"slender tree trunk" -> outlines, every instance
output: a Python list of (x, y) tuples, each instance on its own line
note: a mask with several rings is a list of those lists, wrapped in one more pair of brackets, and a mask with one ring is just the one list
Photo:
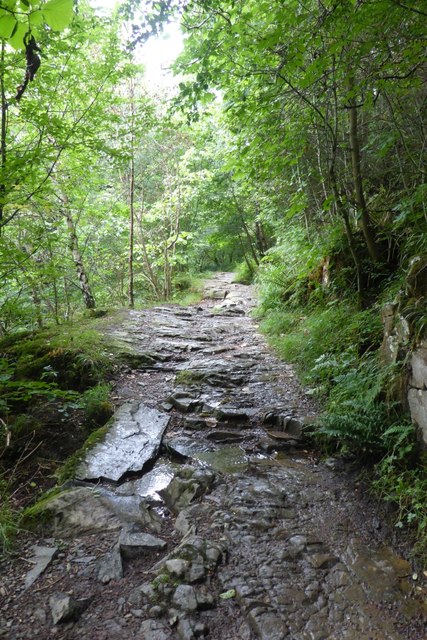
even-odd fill
[(159, 284), (158, 279), (155, 274), (150, 263), (142, 225), (142, 212), (141, 216), (138, 221), (139, 223), (139, 240), (141, 244), (142, 251), (144, 264), (146, 272), (145, 276), (148, 281), (153, 289), (156, 296), (160, 297), (161, 293), (161, 289)]
[(64, 208), (63, 212), (66, 219), (69, 236), (69, 246), (76, 270), (83, 298), (86, 308), (91, 309), (95, 308), (95, 301), (84, 266), (83, 259), (79, 249), (78, 240), (75, 227), (74, 222), (67, 208)]
[(358, 254), (346, 206), (344, 205), (339, 191), (335, 169), (338, 149), (338, 133), (339, 129), (338, 110), (338, 100), (336, 86), (334, 84), (333, 95), (333, 127), (331, 128), (332, 138), (331, 152), (329, 170), (329, 178), (330, 184), (334, 198), (336, 210), (339, 216), (343, 219), (345, 230), (350, 252), (354, 263), (356, 274), (357, 284), (357, 288), (359, 299), (359, 304), (362, 305), (363, 289), (363, 285), (362, 276), (363, 272), (361, 263)]
[(130, 309), (134, 308), (134, 212), (135, 178), (135, 167), (133, 150), (132, 148), (132, 153), (130, 169), (130, 206), (129, 229), (129, 245), (128, 268), (129, 279), (128, 298)]
[(380, 251), (375, 236), (375, 232), (370, 217), (367, 206), (363, 188), (363, 183), (361, 167), (361, 159), (358, 132), (358, 116), (356, 100), (354, 94), (354, 80), (350, 72), (348, 79), (350, 98), (348, 111), (349, 113), (349, 126), (350, 152), (356, 202), (360, 217), (361, 225), (367, 248), (372, 261), (377, 262), (381, 260)]
[(240, 234), (238, 236), (242, 248), (243, 254), (244, 259), (247, 265), (249, 272), (252, 277), (254, 274), (254, 270), (252, 265), (246, 254), (244, 243), (242, 238)]
[(244, 211), (240, 205), (233, 188), (233, 197), (236, 207), (238, 213), (240, 218), (243, 229), (247, 238), (249, 244), (249, 248), (255, 263), (258, 267), (259, 263), (259, 259), (256, 252), (251, 234), (244, 218)]
[(71, 309), (69, 291), (67, 278), (64, 275), (63, 282), (64, 294), (66, 306), (65, 307), (65, 320), (69, 320), (71, 316)]
[(330, 179), (335, 201), (336, 209), (338, 213), (343, 220), (350, 252), (355, 266), (357, 283), (357, 288), (360, 300), (361, 301), (364, 288), (362, 278), (362, 267), (360, 259), (358, 255), (353, 233), (350, 222), (348, 212), (345, 205), (344, 205), (340, 196), (334, 169), (333, 165), (330, 169)]
[(3, 221), (4, 203), (6, 192), (5, 178), (6, 162), (6, 144), (7, 122), (7, 108), (8, 108), (5, 91), (5, 81), (4, 77), (5, 69), (5, 41), (3, 40), (1, 44), (0, 65), (0, 89), (1, 111), (1, 121), (0, 144), (0, 226), (0, 234), (1, 232), (1, 226)]
[(37, 324), (38, 328), (41, 329), (43, 328), (43, 319), (41, 307), (41, 302), (40, 298), (39, 293), (36, 286), (32, 285), (32, 290), (31, 295), (36, 312), (36, 316)]
[(165, 300), (169, 299), (171, 292), (171, 271), (169, 261), (168, 248), (167, 245), (164, 249), (164, 275), (163, 292), (163, 296)]
[(135, 93), (133, 80), (130, 80), (129, 91), (131, 114), (131, 138), (130, 142), (131, 146), (130, 172), (129, 193), (129, 241), (128, 264), (128, 276), (129, 280), (128, 287), (128, 302), (130, 309), (134, 308), (134, 224), (135, 214), (134, 210), (135, 190)]

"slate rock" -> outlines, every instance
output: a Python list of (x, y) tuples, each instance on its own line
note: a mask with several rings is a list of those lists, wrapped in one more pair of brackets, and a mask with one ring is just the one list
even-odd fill
[(189, 568), (190, 564), (187, 560), (177, 558), (166, 561), (165, 566), (166, 570), (172, 575), (179, 577), (181, 577), (185, 575)]
[(119, 529), (121, 525), (120, 520), (103, 498), (98, 491), (88, 487), (77, 487), (57, 494), (43, 504), (42, 513), (46, 515), (53, 532), (58, 535), (71, 537), (83, 533), (94, 533), (100, 531)]
[[(146, 473), (139, 479), (126, 482), (119, 486), (114, 492), (118, 495), (130, 496), (135, 495), (144, 498), (151, 502), (159, 501), (160, 497), (158, 491), (168, 486), (174, 476), (175, 471), (171, 463), (163, 459), (159, 459), (154, 466), (152, 470)], [(148, 509), (147, 519), (153, 521), (144, 523), (154, 529), (160, 530), (162, 525), (162, 520), (152, 509)], [(139, 502), (139, 509), (143, 508)]]
[(308, 560), (311, 565), (316, 569), (329, 569), (333, 567), (340, 560), (336, 556), (326, 553), (316, 553), (308, 556)]
[(181, 640), (193, 640), (195, 637), (191, 623), (188, 619), (184, 618), (179, 621), (177, 628), (178, 635)]
[(50, 563), (56, 556), (58, 551), (57, 547), (51, 547), (34, 545), (32, 549), (35, 555), (31, 558), (31, 562), (34, 563), (34, 567), (26, 574), (25, 581), (25, 589), (28, 589), (45, 570)]
[(179, 622), (177, 628), (178, 635), (181, 640), (192, 640), (196, 638), (204, 637), (209, 633), (209, 629), (207, 625), (201, 622), (197, 622), (186, 618), (182, 618)]
[(49, 600), (53, 621), (54, 624), (63, 623), (77, 620), (83, 612), (89, 605), (91, 601), (91, 598), (77, 600), (66, 594), (62, 593), (56, 593), (51, 596)]
[(197, 417), (191, 417), (189, 416), (184, 418), (184, 428), (187, 429), (197, 431), (201, 430), (206, 429), (207, 425), (206, 421), (204, 419)]
[(167, 629), (159, 620), (153, 619), (148, 619), (141, 623), (140, 629), (141, 639), (146, 640), (169, 640), (171, 636), (170, 635)]
[(200, 493), (198, 484), (190, 479), (184, 479), (176, 476), (167, 488), (159, 492), (168, 508), (174, 513), (178, 513), (192, 502)]
[(195, 589), (191, 585), (181, 584), (176, 589), (173, 595), (172, 600), (172, 604), (177, 608), (182, 611), (189, 612), (197, 610), (197, 602), (196, 593)]
[(198, 610), (204, 610), (213, 608), (215, 605), (215, 600), (212, 594), (208, 590), (205, 586), (201, 586), (201, 587), (197, 589), (196, 594), (197, 606)]
[(113, 550), (105, 554), (103, 558), (100, 559), (98, 566), (98, 575), (97, 573), (98, 580), (105, 584), (113, 580), (114, 581), (120, 580), (123, 576), (123, 565), (119, 546), (117, 545)]
[(177, 514), (190, 504), (193, 500), (203, 495), (209, 488), (212, 484), (215, 478), (215, 474), (211, 471), (206, 469), (195, 469), (189, 466), (185, 466), (180, 469), (169, 485), (169, 486), (159, 492), (166, 505), (172, 512)]
[(150, 534), (141, 532), (134, 532), (126, 530), (122, 530), (119, 539), (119, 544), (122, 555), (127, 558), (133, 558), (144, 554), (151, 551), (160, 551), (165, 549), (167, 545), (165, 541)]
[(195, 532), (195, 526), (192, 522), (189, 515), (184, 508), (179, 514), (176, 519), (174, 526), (175, 530), (185, 536), (191, 531)]
[(231, 422), (245, 422), (249, 421), (251, 413), (254, 413), (249, 410), (230, 407), (224, 405), (220, 407), (215, 410), (215, 417), (219, 420)]
[(177, 391), (168, 398), (168, 402), (172, 404), (175, 408), (184, 413), (188, 413), (197, 410), (201, 405), (200, 401), (198, 400), (196, 395), (189, 392)]
[(126, 473), (140, 471), (148, 461), (152, 459), (158, 452), (163, 434), (170, 420), (169, 416), (141, 403), (126, 403), (117, 410), (112, 419), (112, 425), (103, 442), (96, 445), (90, 450), (85, 459), (77, 468), (76, 477), (82, 480), (96, 480), (102, 478), (111, 480), (115, 482), (119, 481)]
[(261, 640), (284, 640), (289, 637), (288, 634), (288, 630), (283, 620), (275, 614), (271, 612), (256, 608), (255, 608), (248, 613), (248, 621), (253, 630)]
[(225, 430), (212, 430), (206, 435), (206, 439), (211, 441), (228, 443), (241, 442), (246, 438), (246, 434), (237, 431)]

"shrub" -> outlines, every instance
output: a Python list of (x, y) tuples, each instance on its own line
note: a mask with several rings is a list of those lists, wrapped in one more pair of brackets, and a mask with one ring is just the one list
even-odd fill
[(257, 270), (257, 266), (253, 260), (244, 260), (235, 267), (235, 274), (233, 282), (241, 284), (247, 285), (251, 284), (254, 280)]

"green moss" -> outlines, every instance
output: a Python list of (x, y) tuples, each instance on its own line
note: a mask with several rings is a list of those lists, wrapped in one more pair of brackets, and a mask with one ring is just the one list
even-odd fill
[(46, 508), (49, 502), (56, 496), (62, 492), (62, 487), (57, 486), (44, 493), (34, 504), (25, 508), (21, 514), (20, 524), (23, 529), (32, 530), (49, 525), (52, 519), (52, 513)]
[(95, 425), (100, 426), (104, 425), (112, 416), (114, 409), (112, 404), (109, 399), (110, 389), (110, 385), (105, 383), (101, 383), (84, 392), (82, 400), (82, 405), (85, 410), (88, 422)]
[(190, 386), (190, 385), (199, 383), (203, 381), (205, 377), (205, 374), (201, 372), (189, 370), (182, 370), (176, 373), (175, 382), (178, 385), (185, 385)]
[(169, 575), (169, 574), (164, 573), (157, 575), (151, 583), (151, 585), (154, 590), (158, 590), (160, 586), (161, 585), (165, 585), (169, 583), (171, 579)]

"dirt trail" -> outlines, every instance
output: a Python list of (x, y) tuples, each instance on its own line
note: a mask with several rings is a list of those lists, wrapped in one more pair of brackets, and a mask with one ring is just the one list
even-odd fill
[(112, 348), (130, 363), (114, 390), (118, 411), (106, 442), (95, 447), (76, 471), (74, 482), (46, 505), (50, 523), (48, 537), (24, 540), (19, 558), (2, 564), (0, 636), (14, 639), (51, 638), (90, 640), (189, 640), (204, 636), (213, 640), (380, 640), (419, 639), (427, 637), (427, 588), (422, 576), (414, 576), (410, 565), (382, 543), (382, 524), (334, 460), (323, 465), (310, 450), (307, 437), (316, 409), (300, 387), (290, 366), (273, 357), (248, 313), (255, 303), (253, 288), (232, 284), (232, 274), (219, 274), (206, 284), (206, 299), (198, 306), (185, 308), (169, 305), (143, 311), (129, 311), (120, 326), (113, 326), (106, 332)]

